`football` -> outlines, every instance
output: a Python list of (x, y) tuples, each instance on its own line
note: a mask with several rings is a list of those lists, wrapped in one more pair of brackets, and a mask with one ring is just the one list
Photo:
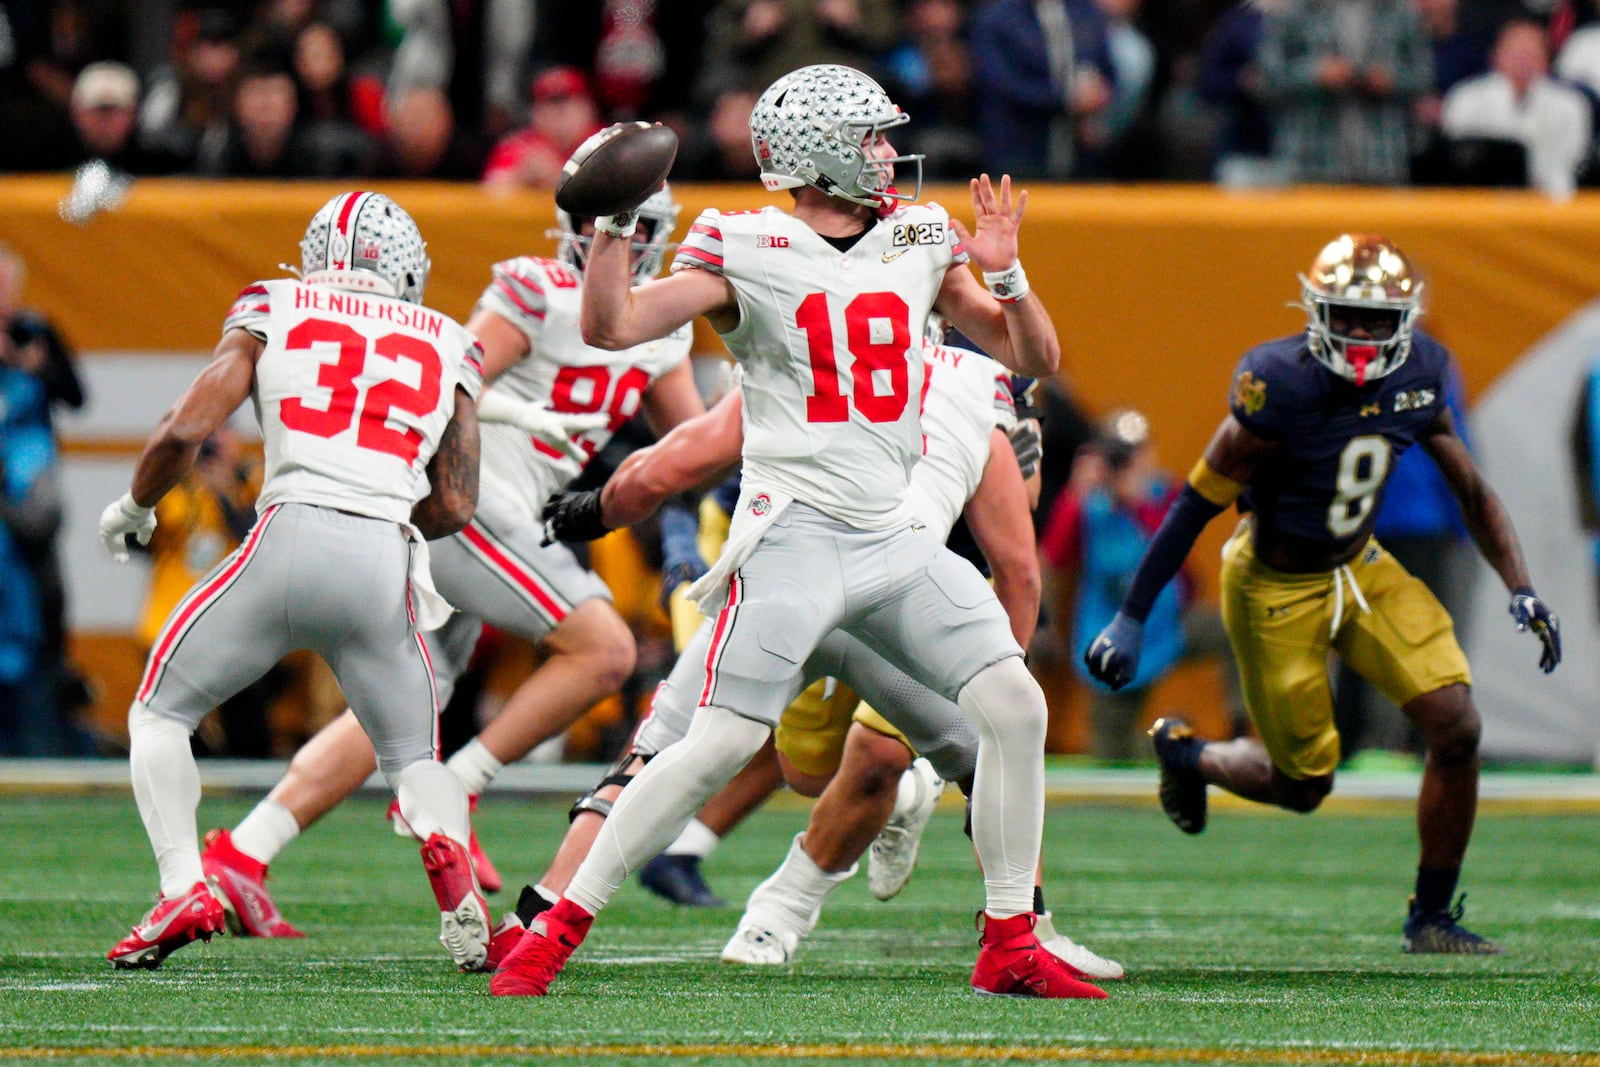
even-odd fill
[(589, 217), (614, 214), (635, 208), (661, 186), (670, 170), (678, 149), (678, 137), (669, 127), (642, 122), (615, 124), (593, 135), (576, 149), (564, 166), (555, 193), (556, 204), (571, 215)]

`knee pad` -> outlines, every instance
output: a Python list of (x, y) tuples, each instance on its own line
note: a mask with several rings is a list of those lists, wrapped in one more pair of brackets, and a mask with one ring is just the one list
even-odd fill
[(987, 667), (968, 682), (958, 694), (958, 705), (977, 720), (979, 729), (1043, 747), (1047, 713), (1042, 691), (1019, 655), (1009, 657)]
[(582, 812), (592, 812), (606, 819), (611, 815), (615, 801), (597, 796), (599, 791), (609, 786), (625, 788), (638, 771), (630, 772), (626, 769), (637, 758), (641, 764), (640, 770), (654, 755), (629, 751), (622, 756), (596, 785), (577, 798), (569, 811), (569, 823), (575, 820)]

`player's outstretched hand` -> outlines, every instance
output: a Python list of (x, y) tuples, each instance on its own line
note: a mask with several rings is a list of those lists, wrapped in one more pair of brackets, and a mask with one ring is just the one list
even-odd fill
[(1531, 587), (1522, 587), (1513, 591), (1509, 610), (1519, 631), (1532, 630), (1542, 643), (1542, 652), (1539, 665), (1544, 673), (1551, 673), (1562, 659), (1559, 619), (1538, 597)]
[(556, 494), (546, 502), (542, 511), (544, 526), (542, 544), (547, 545), (559, 541), (568, 543), (594, 541), (611, 531), (604, 521), (601, 502), (602, 490), (596, 490)]
[(128, 561), (129, 553), (125, 538), (132, 534), (140, 545), (148, 545), (158, 522), (154, 510), (140, 506), (133, 499), (130, 492), (125, 494), (103, 511), (99, 523), (99, 535), (104, 548), (113, 560), (120, 563)]
[(1110, 624), (1098, 635), (1085, 652), (1085, 663), (1091, 675), (1116, 691), (1129, 684), (1137, 672), (1142, 643), (1143, 624), (1130, 618), (1119, 611)]
[(984, 272), (998, 272), (1008, 270), (1018, 261), (1018, 234), (1027, 198), (1027, 191), (1020, 191), (1013, 206), (1010, 175), (1002, 176), (998, 196), (987, 173), (971, 182), (975, 224), (970, 233), (958, 219), (952, 218), (950, 223), (974, 264)]
[(485, 392), (479, 407), (479, 416), (484, 421), (511, 425), (579, 463), (587, 460), (587, 454), (572, 437), (576, 435), (605, 427), (612, 416), (602, 412), (580, 414), (559, 412), (548, 409), (541, 402), (517, 400), (496, 390)]

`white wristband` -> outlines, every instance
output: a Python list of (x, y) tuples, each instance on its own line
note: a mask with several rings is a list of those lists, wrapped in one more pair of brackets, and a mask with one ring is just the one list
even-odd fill
[(985, 271), (982, 275), (984, 284), (999, 302), (1012, 303), (1020, 300), (1029, 293), (1029, 284), (1025, 273), (1018, 260), (1005, 270), (994, 272)]
[(596, 231), (620, 239), (629, 239), (635, 234), (637, 223), (637, 214), (634, 210), (610, 215), (599, 216), (595, 221)]

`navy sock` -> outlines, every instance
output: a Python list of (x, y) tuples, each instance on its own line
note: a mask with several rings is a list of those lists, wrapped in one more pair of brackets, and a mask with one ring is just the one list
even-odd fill
[(1041, 886), (1034, 886), (1033, 911), (1035, 915), (1043, 915), (1046, 910), (1043, 891)]
[(1177, 753), (1175, 761), (1179, 769), (1185, 772), (1196, 775), (1200, 773), (1199, 762), (1201, 752), (1206, 743), (1195, 737), (1188, 742), (1177, 746)]
[(1446, 911), (1455, 892), (1460, 873), (1459, 869), (1432, 869), (1419, 867), (1416, 880), (1415, 891), (1418, 912), (1426, 914)]

